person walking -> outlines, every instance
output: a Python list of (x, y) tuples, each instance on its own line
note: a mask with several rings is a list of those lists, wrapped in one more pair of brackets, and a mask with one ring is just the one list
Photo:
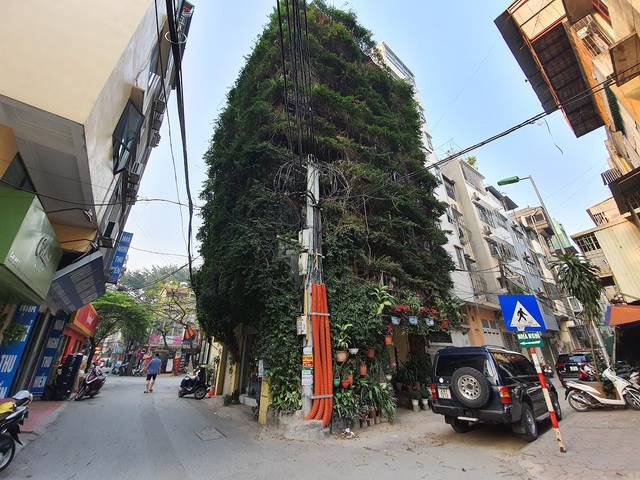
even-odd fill
[(144, 393), (148, 393), (153, 392), (153, 388), (159, 371), (162, 363), (159, 353), (156, 353), (153, 359), (149, 361), (146, 370), (147, 374), (146, 379), (146, 388)]

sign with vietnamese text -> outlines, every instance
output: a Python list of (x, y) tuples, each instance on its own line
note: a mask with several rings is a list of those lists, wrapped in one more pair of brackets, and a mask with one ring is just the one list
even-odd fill
[(517, 332), (516, 334), (518, 342), (521, 347), (543, 347), (543, 340), (539, 332)]
[(123, 231), (117, 245), (114, 256), (111, 263), (108, 281), (111, 283), (117, 283), (122, 272), (127, 255), (132, 239), (133, 233)]
[(39, 397), (43, 395), (47, 380), (51, 372), (56, 355), (61, 342), (63, 331), (67, 318), (67, 314), (61, 313), (53, 318), (53, 325), (48, 339), (44, 349), (42, 355), (36, 374), (31, 391), (34, 396)]
[(0, 347), (0, 398), (6, 398), (9, 394), (28, 341), (30, 335), (39, 313), (39, 306), (31, 305), (20, 305), (18, 308), (10, 325), (22, 325), (26, 331), (20, 339)]

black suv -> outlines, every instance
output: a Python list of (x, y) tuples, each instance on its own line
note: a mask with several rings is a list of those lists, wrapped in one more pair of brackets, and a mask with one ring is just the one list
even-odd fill
[[(499, 347), (483, 346), (485, 347), (448, 347), (437, 352), (434, 362), (432, 392), (432, 408), (435, 413), (444, 415), (446, 422), (458, 433), (466, 433), (473, 424), (480, 422), (494, 424), (510, 424), (515, 432), (523, 434), (528, 441), (534, 441), (538, 436), (538, 422), (548, 418), (549, 414), (535, 368), (527, 358), (519, 353)], [(557, 417), (561, 419), (561, 410), (558, 400), (558, 395), (553, 385), (549, 384), (550, 395)]]

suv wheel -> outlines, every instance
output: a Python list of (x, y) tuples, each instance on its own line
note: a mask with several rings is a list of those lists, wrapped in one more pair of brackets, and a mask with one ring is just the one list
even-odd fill
[(530, 406), (526, 404), (522, 406), (521, 425), (524, 433), (523, 435), (526, 440), (530, 442), (535, 441), (538, 437), (538, 426), (536, 422), (534, 417), (533, 412)]
[(456, 418), (451, 421), (450, 424), (453, 430), (457, 433), (466, 433), (470, 431), (471, 430), (471, 426), (469, 422), (467, 421), (460, 420)]
[(478, 408), (482, 407), (488, 402), (490, 393), (489, 385), (484, 375), (479, 371), (470, 367), (463, 367), (454, 372), (451, 379), (451, 387), (457, 399), (465, 406), (471, 408)]

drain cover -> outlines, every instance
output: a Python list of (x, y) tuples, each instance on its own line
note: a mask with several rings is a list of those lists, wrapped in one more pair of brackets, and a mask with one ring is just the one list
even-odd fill
[(201, 440), (206, 441), (214, 440), (226, 437), (220, 431), (213, 427), (207, 427), (199, 431), (195, 432), (196, 434)]

